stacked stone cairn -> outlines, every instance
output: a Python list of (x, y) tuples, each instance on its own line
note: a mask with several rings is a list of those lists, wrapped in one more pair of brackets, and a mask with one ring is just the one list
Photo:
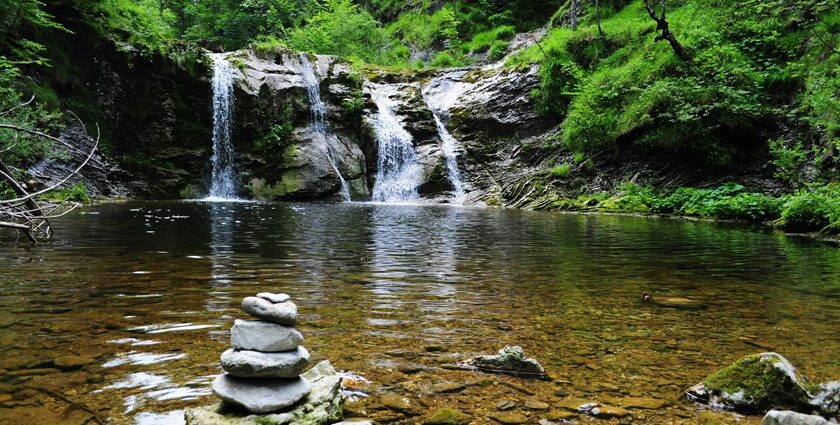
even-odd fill
[(244, 408), (253, 413), (269, 413), (292, 406), (308, 395), (312, 388), (310, 382), (300, 376), (309, 363), (309, 352), (300, 344), (304, 341), (302, 334), (292, 327), (297, 323), (297, 307), (286, 294), (275, 294), (266, 292), (244, 298), (240, 309), (259, 320), (236, 320), (231, 330), (232, 348), (221, 354), (221, 364), (226, 373), (217, 377), (212, 386), (213, 392), (224, 401)]

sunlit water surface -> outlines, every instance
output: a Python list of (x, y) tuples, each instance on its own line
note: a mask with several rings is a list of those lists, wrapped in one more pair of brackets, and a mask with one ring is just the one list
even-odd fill
[[(219, 370), (218, 356), (229, 344), (229, 330), (242, 297), (262, 291), (289, 292), (299, 305), (301, 330), (314, 360), (329, 359), (339, 369), (352, 371), (372, 381), (359, 389), (371, 395), (351, 404), (351, 412), (387, 421), (406, 420), (377, 402), (379, 395), (390, 391), (411, 398), (416, 420), (442, 405), (458, 409), (487, 424), (499, 400), (512, 400), (534, 422), (557, 410), (564, 395), (604, 402), (623, 396), (653, 397), (670, 401), (663, 409), (633, 412), (636, 423), (697, 423), (708, 415), (680, 399), (682, 391), (712, 371), (748, 353), (777, 349), (814, 380), (840, 379), (840, 249), (816, 241), (703, 223), (628, 217), (572, 215), (466, 208), (348, 204), (264, 204), (183, 202), (98, 205), (55, 222), (56, 240), (33, 247), (5, 241), (0, 250), (0, 373), (0, 424), (83, 423), (90, 415), (34, 388), (47, 388), (98, 411), (114, 423), (180, 423), (183, 408), (215, 402), (208, 387)], [(506, 344), (519, 344), (546, 367), (553, 381), (536, 381), (440, 368), (479, 353), (492, 353)], [(640, 295), (647, 290), (656, 297), (679, 296), (707, 302), (707, 310), (688, 311), (641, 306)], [(471, 384), (460, 393), (434, 393), (434, 384), (447, 381)], [(529, 399), (550, 403), (549, 412), (529, 411), (521, 406)], [(724, 423), (741, 419), (727, 414), (715, 414)], [(754, 416), (741, 423), (759, 423)]]

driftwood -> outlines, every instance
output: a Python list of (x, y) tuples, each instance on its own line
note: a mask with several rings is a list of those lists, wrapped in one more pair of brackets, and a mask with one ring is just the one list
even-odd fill
[(83, 411), (91, 415), (91, 419), (99, 425), (104, 425), (105, 421), (99, 416), (98, 412), (93, 409), (78, 402), (74, 401), (59, 393), (49, 389), (42, 387), (33, 386), (32, 389), (43, 393), (66, 403), (75, 408)]
[[(4, 182), (16, 193), (12, 199), (0, 199), (0, 228), (12, 229), (22, 233), (34, 244), (40, 239), (50, 239), (53, 234), (50, 219), (60, 217), (76, 208), (81, 204), (67, 200), (56, 203), (42, 203), (36, 198), (59, 188), (80, 172), (82, 168), (89, 163), (97, 149), (99, 141), (99, 129), (97, 125), (97, 135), (94, 143), (89, 152), (85, 152), (61, 139), (50, 135), (38, 130), (0, 122), (0, 129), (5, 129), (49, 140), (76, 152), (86, 154), (80, 165), (67, 175), (56, 183), (43, 189), (32, 192), (24, 185), (18, 182), (13, 173), (6, 165), (0, 156), (0, 182)], [(20, 107), (24, 107), (33, 101), (34, 97), (28, 101), (8, 110), (0, 112), (0, 117), (7, 115)], [(74, 114), (70, 113), (80, 124), (85, 135), (88, 134), (83, 122)], [(0, 152), (1, 154), (11, 149), (17, 142), (15, 141)]]

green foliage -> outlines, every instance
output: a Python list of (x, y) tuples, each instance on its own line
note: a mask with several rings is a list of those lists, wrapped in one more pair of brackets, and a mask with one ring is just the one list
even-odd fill
[(489, 59), (495, 61), (502, 59), (505, 55), (507, 51), (509, 44), (508, 42), (501, 40), (496, 40), (489, 49), (488, 56)]
[(808, 190), (802, 190), (786, 198), (782, 208), (781, 216), (777, 223), (781, 228), (792, 231), (836, 231), (840, 229), (840, 184), (834, 183)]
[(543, 64), (540, 70), (540, 86), (532, 92), (532, 96), (535, 100), (538, 112), (547, 115), (564, 115), (571, 102), (577, 94), (578, 88), (585, 77), (583, 72), (573, 63), (556, 56), (550, 56)]
[(800, 180), (800, 176), (802, 168), (807, 158), (807, 154), (801, 141), (797, 141), (793, 146), (787, 147), (783, 138), (778, 138), (769, 141), (770, 152), (773, 157), (772, 163), (776, 166), (777, 170), (774, 176), (780, 179), (796, 183)]
[(437, 53), (434, 58), (431, 60), (430, 65), (433, 67), (437, 67), (441, 68), (462, 66), (465, 65), (463, 58), (455, 56), (455, 54), (447, 51)]
[(260, 152), (261, 156), (271, 159), (281, 158), (285, 149), (291, 141), (294, 129), (293, 120), (290, 105), (285, 105), (280, 110), (280, 114), (276, 123), (263, 135), (254, 141), (254, 147)]
[(571, 165), (565, 163), (549, 169), (549, 173), (553, 176), (559, 178), (564, 178), (570, 175), (571, 171)]
[(78, 202), (87, 204), (92, 202), (92, 198), (89, 196), (87, 188), (84, 183), (76, 183), (76, 184), (49, 192), (45, 195), (46, 199), (56, 202), (61, 202), (65, 201)]
[(288, 41), (290, 47), (297, 50), (336, 55), (352, 59), (357, 58), (370, 63), (383, 63), (383, 59), (388, 42), (385, 31), (375, 19), (366, 11), (360, 8), (350, 0), (325, 0), (323, 9), (319, 10), (315, 15), (308, 18), (305, 26), (295, 28), (289, 32)]

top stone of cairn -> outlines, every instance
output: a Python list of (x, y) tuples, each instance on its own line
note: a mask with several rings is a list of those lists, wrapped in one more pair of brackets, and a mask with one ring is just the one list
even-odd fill
[[(289, 301), (288, 295), (283, 294), (261, 293), (254, 297), (248, 297), (244, 298), (241, 304), (241, 309), (246, 313), (256, 318), (286, 326), (294, 326), (297, 322), (297, 308), (295, 304)], [(271, 300), (279, 300), (275, 302)]]

